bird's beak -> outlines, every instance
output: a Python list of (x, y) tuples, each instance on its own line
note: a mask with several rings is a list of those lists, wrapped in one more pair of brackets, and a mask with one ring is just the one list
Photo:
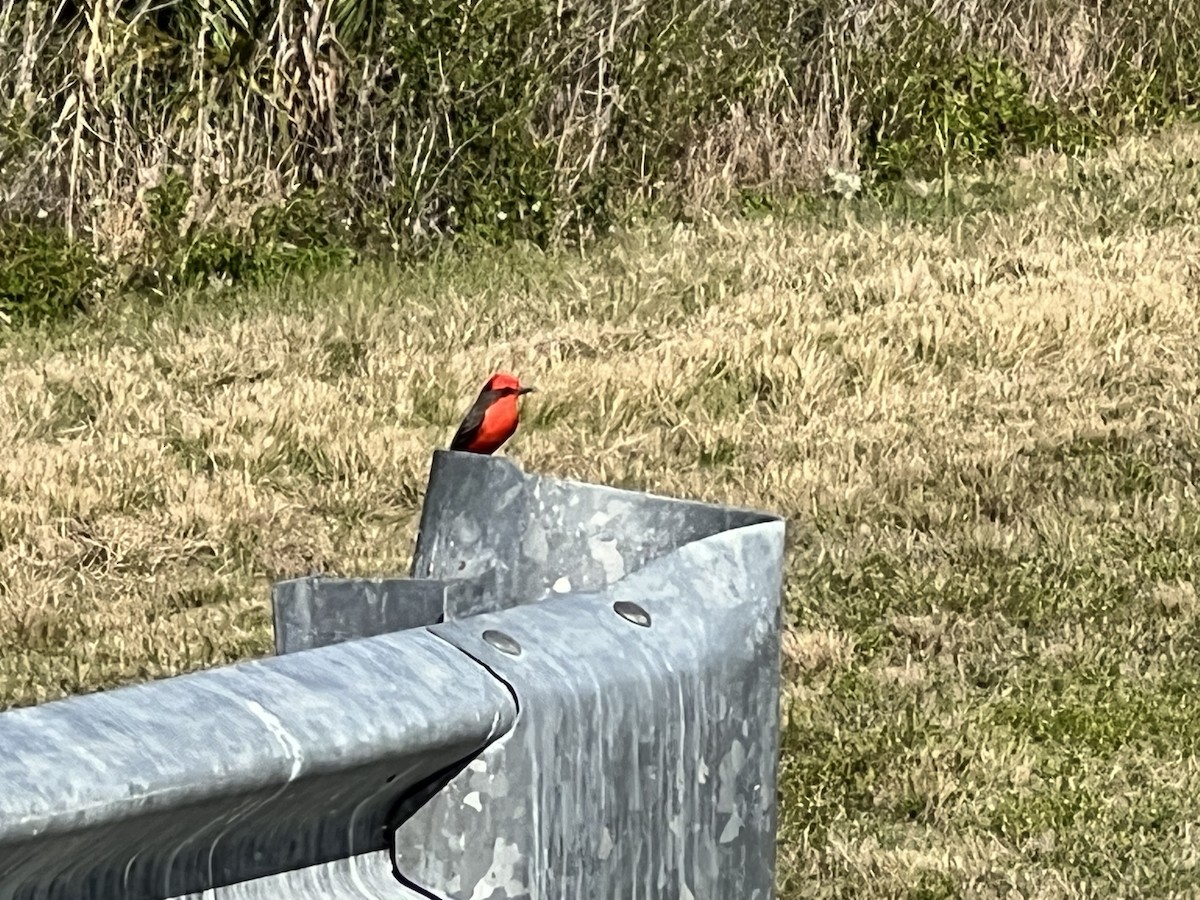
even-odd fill
[(530, 393), (536, 392), (536, 388), (532, 386), (522, 386), (518, 391), (518, 395), (522, 395)]

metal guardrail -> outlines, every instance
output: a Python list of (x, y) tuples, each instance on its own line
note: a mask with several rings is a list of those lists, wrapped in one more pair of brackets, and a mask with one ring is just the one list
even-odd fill
[(333, 898), (766, 900), (774, 895), (779, 679), (779, 617), (785, 523), (769, 515), (524, 474), (506, 459), (436, 451), (410, 579), (302, 579), (278, 583), (273, 592), (277, 656), (0, 714), (0, 899)]

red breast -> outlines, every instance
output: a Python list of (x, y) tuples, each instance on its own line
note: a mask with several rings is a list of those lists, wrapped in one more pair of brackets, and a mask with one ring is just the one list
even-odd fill
[(517, 429), (519, 422), (519, 413), (516, 394), (502, 395), (490, 405), (484, 413), (483, 420), (471, 444), (471, 449), (486, 454), (492, 453), (508, 440)]

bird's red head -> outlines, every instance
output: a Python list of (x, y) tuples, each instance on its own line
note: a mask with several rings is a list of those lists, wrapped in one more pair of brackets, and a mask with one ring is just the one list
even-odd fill
[(517, 377), (505, 372), (497, 372), (490, 377), (484, 387), (484, 391), (493, 391), (505, 394), (514, 394), (521, 395), (533, 392), (534, 388), (530, 386), (523, 386)]

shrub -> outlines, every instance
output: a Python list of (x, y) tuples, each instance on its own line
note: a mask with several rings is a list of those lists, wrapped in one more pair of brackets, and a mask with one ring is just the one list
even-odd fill
[(318, 271), (351, 261), (355, 256), (348, 227), (336, 217), (341, 206), (326, 193), (301, 191), (284, 202), (259, 207), (243, 228), (228, 222), (213, 225), (186, 219), (191, 192), (181, 173), (170, 171), (146, 195), (148, 235), (143, 248), (143, 257), (134, 268), (133, 286), (161, 294), (209, 285), (260, 284), (289, 275)]
[(98, 288), (103, 271), (89, 247), (78, 241), (69, 239), (62, 228), (13, 220), (0, 220), (0, 309), (3, 318), (19, 323), (58, 318), (86, 306)]
[(884, 183), (907, 174), (920, 177), (1046, 147), (1070, 151), (1084, 150), (1104, 140), (1105, 134), (1096, 118), (1053, 102), (1035, 102), (1030, 78), (1016, 64), (1000, 56), (970, 48), (960, 50), (964, 38), (934, 17), (922, 17), (917, 24), (917, 36), (902, 44), (908, 51), (897, 55), (890, 41), (862, 59), (862, 68), (873, 76), (874, 87), (861, 97), (860, 163)]
[[(299, 269), (337, 264), (378, 243), (407, 254), (448, 235), (469, 235), (492, 243), (577, 241), (646, 210), (686, 218), (701, 204), (731, 203), (761, 209), (820, 184), (827, 171), (891, 181), (906, 173), (924, 175), (1043, 147), (1082, 150), (1125, 128), (1153, 128), (1200, 111), (1200, 4), (1163, 0), (1018, 0), (1000, 5), (973, 0), (899, 0), (888, 5), (822, 0), (578, 0), (569, 5), (513, 0), (468, 5), (451, 0), (309, 4), (241, 0), (49, 5), (0, 0), (0, 70), (14, 75), (0, 82), (0, 194), (9, 210), (50, 209), (52, 222), (70, 222), (137, 282), (161, 291), (217, 281), (261, 280)], [(164, 180), (142, 200), (147, 181), (165, 169), (181, 173)], [(246, 206), (263, 210), (247, 222)]]

